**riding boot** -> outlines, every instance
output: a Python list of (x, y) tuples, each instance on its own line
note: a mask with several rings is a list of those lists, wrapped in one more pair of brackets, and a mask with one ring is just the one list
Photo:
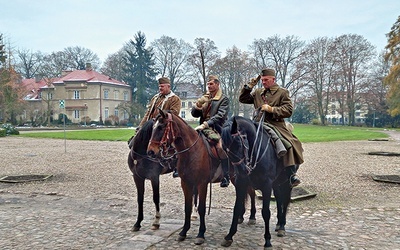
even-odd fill
[(288, 175), (289, 181), (289, 183), (291, 184), (291, 188), (292, 187), (298, 186), (301, 182), (299, 178), (298, 178), (296, 174), (298, 167), (296, 165), (292, 165), (285, 168), (286, 171)]
[(221, 159), (221, 164), (224, 175), (224, 177), (221, 182), (220, 185), (220, 187), (228, 187), (229, 185), (229, 164), (228, 159), (223, 159), (222, 161)]

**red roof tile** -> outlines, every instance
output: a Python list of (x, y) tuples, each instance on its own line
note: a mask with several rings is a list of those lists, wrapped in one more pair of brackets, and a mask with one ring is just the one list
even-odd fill
[(71, 81), (84, 81), (89, 83), (92, 82), (99, 82), (113, 84), (122, 85), (126, 85), (127, 87), (127, 84), (111, 78), (111, 77), (105, 75), (97, 72), (93, 70), (76, 70), (53, 82), (54, 83), (61, 83)]

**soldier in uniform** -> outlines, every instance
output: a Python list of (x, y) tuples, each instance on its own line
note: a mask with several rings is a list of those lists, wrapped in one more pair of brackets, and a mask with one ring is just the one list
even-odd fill
[[(298, 139), (287, 126), (284, 118), (288, 118), (291, 117), (293, 110), (293, 105), (288, 90), (279, 86), (275, 80), (275, 69), (263, 69), (260, 76), (255, 79), (251, 79), (241, 90), (239, 98), (239, 102), (247, 104), (253, 104), (258, 113), (265, 112), (264, 118), (263, 122), (267, 123), (276, 129), (281, 135), (285, 139), (290, 142), (291, 146), (287, 149), (287, 153), (283, 157), (285, 169), (292, 187), (299, 185), (300, 181), (296, 174), (299, 165), (303, 163), (303, 150), (301, 142)], [(253, 89), (261, 78), (263, 88), (259, 88)], [(261, 115), (256, 115), (254, 120), (258, 121), (261, 119)]]

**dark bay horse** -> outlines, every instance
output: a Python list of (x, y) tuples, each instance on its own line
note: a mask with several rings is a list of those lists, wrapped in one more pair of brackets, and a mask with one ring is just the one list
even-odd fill
[[(205, 222), (207, 187), (210, 182), (215, 182), (222, 174), (222, 169), (220, 166), (220, 160), (209, 155), (207, 148), (207, 143), (203, 138), (199, 132), (195, 130), (180, 117), (165, 111), (160, 110), (160, 114), (156, 119), (148, 148), (148, 155), (155, 157), (167, 158), (171, 157), (170, 152), (172, 148), (176, 151), (172, 154), (177, 157), (176, 167), (181, 179), (181, 186), (184, 194), (185, 204), (184, 208), (185, 212), (185, 222), (177, 240), (182, 241), (186, 239), (188, 231), (191, 225), (191, 217), (193, 206), (193, 196), (196, 192), (198, 196), (198, 211), (200, 223), (198, 234), (195, 241), (196, 245), (204, 244), (206, 228)], [(256, 212), (255, 211), (254, 199), (251, 205), (254, 205), (252, 212)]]
[(236, 194), (236, 198), (232, 222), (229, 232), (225, 237), (222, 246), (230, 246), (233, 241), (233, 237), (237, 230), (238, 219), (243, 212), (243, 208), (242, 204), (245, 198), (247, 188), (250, 186), (261, 191), (263, 199), (262, 214), (265, 226), (265, 232), (264, 237), (265, 241), (264, 248), (272, 247), (271, 242), (271, 235), (269, 229), (271, 193), (273, 189), (276, 200), (278, 212), (277, 213), (278, 220), (275, 231), (277, 231), (279, 236), (285, 236), (286, 215), (290, 200), (292, 188), (285, 173), (282, 158), (278, 158), (275, 148), (270, 140), (270, 136), (262, 127), (257, 130), (258, 124), (246, 118), (235, 116), (230, 119), (224, 126), (221, 136), (223, 141), (223, 145), (233, 166), (235, 167), (236, 177), (236, 182), (235, 186)]
[(161, 216), (160, 213), (160, 180), (159, 178), (161, 174), (170, 173), (173, 169), (173, 167), (169, 165), (169, 161), (161, 165), (159, 161), (147, 156), (147, 145), (151, 136), (153, 124), (153, 120), (148, 120), (131, 140), (130, 142), (131, 148), (128, 157), (128, 164), (133, 176), (137, 191), (137, 195), (138, 213), (136, 222), (131, 231), (136, 231), (140, 230), (143, 219), (143, 209), (145, 186), (145, 181), (146, 179), (151, 181), (153, 196), (153, 201), (155, 205), (156, 212), (154, 220), (152, 224), (152, 229), (156, 230), (161, 225), (159, 221)]

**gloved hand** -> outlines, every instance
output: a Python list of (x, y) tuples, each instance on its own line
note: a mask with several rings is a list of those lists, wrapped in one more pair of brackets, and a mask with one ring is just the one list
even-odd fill
[(264, 111), (271, 113), (273, 113), (273, 109), (275, 109), (273, 107), (267, 104), (263, 104), (261, 107), (261, 110)]
[(204, 94), (202, 97), (197, 100), (196, 105), (198, 108), (201, 108), (203, 104), (209, 100), (209, 94)]
[(261, 75), (257, 75), (259, 76), (256, 78), (252, 78), (249, 83), (246, 84), (251, 88), (253, 88), (259, 81), (261, 79)]
[(201, 131), (209, 127), (207, 122), (202, 122), (204, 123), (200, 125), (195, 128), (196, 131)]

